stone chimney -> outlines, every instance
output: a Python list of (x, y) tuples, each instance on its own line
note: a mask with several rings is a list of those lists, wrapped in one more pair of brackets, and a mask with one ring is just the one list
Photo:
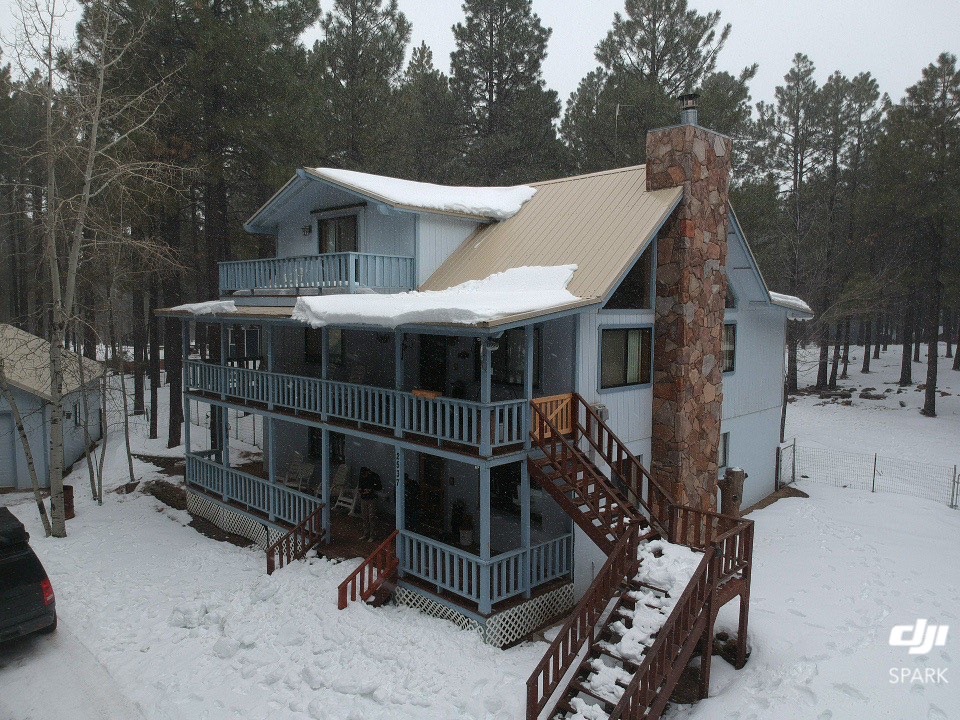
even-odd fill
[(697, 125), (697, 95), (681, 97), (682, 125), (649, 131), (646, 142), (646, 190), (683, 187), (682, 201), (658, 236), (657, 253), (652, 473), (679, 503), (707, 510), (716, 509), (722, 394), (722, 343), (727, 279), (726, 275), (728, 203), (732, 145), (731, 139)]

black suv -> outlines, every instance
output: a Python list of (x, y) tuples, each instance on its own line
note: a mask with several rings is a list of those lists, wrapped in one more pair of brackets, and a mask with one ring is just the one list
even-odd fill
[(5, 507), (0, 507), (0, 642), (38, 631), (49, 633), (56, 629), (57, 621), (54, 592), (43, 566), (28, 543), (29, 535), (21, 522)]

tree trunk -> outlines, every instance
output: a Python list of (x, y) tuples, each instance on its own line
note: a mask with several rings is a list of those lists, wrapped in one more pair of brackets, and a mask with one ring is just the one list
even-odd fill
[(912, 385), (912, 373), (911, 354), (913, 343), (913, 303), (908, 300), (904, 305), (902, 332), (902, 339), (901, 373), (899, 381), (900, 386)]
[(840, 375), (840, 379), (847, 379), (850, 359), (851, 318), (847, 318), (844, 325), (844, 339), (842, 357), (842, 370)]
[(167, 318), (164, 326), (163, 337), (163, 364), (167, 372), (167, 384), (170, 389), (170, 413), (167, 423), (167, 448), (177, 448), (181, 443), (181, 433), (183, 429), (183, 359), (187, 353), (180, 336), (181, 331), (180, 320), (173, 318)]
[(941, 273), (943, 241), (942, 229), (936, 226), (931, 235), (930, 260), (930, 277), (928, 301), (928, 347), (926, 381), (924, 404), (922, 414), (929, 417), (935, 417), (936, 413), (939, 343), (939, 323), (941, 311), (942, 293)]
[(77, 359), (78, 371), (78, 375), (80, 382), (80, 390), (83, 419), (82, 424), (85, 448), (84, 456), (86, 461), (92, 496), (92, 500), (97, 500), (97, 490), (95, 472), (91, 452), (93, 445), (92, 437), (89, 431), (89, 411), (88, 394), (86, 386), (87, 380), (82, 356), (78, 355)]
[(819, 352), (818, 372), (816, 386), (819, 391), (828, 388), (829, 347), (830, 335), (829, 325), (822, 321), (820, 330), (818, 334)]
[[(129, 421), (130, 416), (124, 367), (125, 352), (122, 351), (120, 361), (117, 365), (119, 374), (119, 381), (121, 396), (126, 453), (128, 465), (129, 481), (134, 483), (135, 479), (130, 442)], [(113, 347), (117, 347), (117, 341), (115, 332), (114, 309), (114, 287), (111, 286), (108, 299), (108, 330), (111, 337), (110, 342)]]
[(841, 333), (840, 324), (836, 323), (835, 330), (834, 344), (829, 376), (828, 387), (831, 389), (836, 389), (837, 385), (838, 373), (841, 354)]
[(864, 347), (861, 374), (868, 374), (871, 372), (870, 367), (871, 353), (872, 335), (873, 327), (872, 318), (868, 316), (865, 321), (863, 326), (864, 340)]
[(796, 392), (798, 388), (798, 374), (797, 351), (798, 338), (797, 337), (797, 321), (787, 321), (787, 392)]
[(944, 335), (946, 343), (946, 349), (945, 358), (953, 358), (953, 348), (952, 344), (953, 336), (952, 330), (954, 317), (952, 312), (947, 309), (944, 313)]
[(156, 279), (155, 275), (151, 275), (149, 283), (149, 303), (147, 320), (148, 324), (149, 352), (150, 406), (151, 410), (149, 421), (149, 439), (158, 439), (158, 393), (161, 380), (159, 349), (159, 322), (155, 314), (158, 304), (158, 296)]
[[(885, 315), (878, 315), (878, 326), (882, 328), (882, 334), (881, 338), (882, 342), (882, 351), (886, 352), (890, 341), (891, 325), (889, 314)], [(879, 359), (881, 348), (879, 342), (874, 349), (874, 359)]]
[(145, 377), (147, 334), (145, 320), (145, 311), (146, 297), (144, 291), (143, 284), (138, 282), (132, 292), (132, 309), (133, 371), (134, 387), (133, 414), (138, 416), (145, 414)]

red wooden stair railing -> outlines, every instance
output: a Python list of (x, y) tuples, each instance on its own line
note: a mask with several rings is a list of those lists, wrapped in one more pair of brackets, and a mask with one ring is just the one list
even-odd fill
[[(539, 407), (534, 401), (531, 438), (544, 457), (530, 459), (532, 475), (607, 554), (609, 558), (527, 682), (527, 719), (537, 720), (551, 704), (563, 713), (571, 710), (570, 699), (584, 693), (605, 705), (610, 718), (657, 720), (702, 638), (700, 692), (704, 698), (708, 689), (714, 618), (721, 605), (740, 595), (740, 626), (738, 632), (737, 667), (744, 665), (754, 527), (751, 521), (673, 504), (667, 494), (601, 418), (579, 395), (572, 394), (567, 402), (558, 395)], [(637, 572), (639, 544), (659, 533), (673, 542), (704, 552), (703, 558), (639, 665), (623, 664), (632, 677), (616, 705), (588, 691), (581, 681), (590, 661), (610, 652), (597, 642), (619, 618), (616, 612), (603, 619), (615, 596), (619, 607)], [(580, 446), (583, 439), (610, 468), (609, 480)], [(654, 530), (643, 533), (647, 517)], [(572, 669), (580, 657), (580, 668)]]
[(322, 517), (323, 505), (321, 504), (299, 524), (268, 547), (266, 551), (267, 573), (271, 574), (277, 569), (296, 560), (301, 559), (324, 538), (325, 531), (322, 524)]
[(360, 600), (365, 602), (375, 595), (385, 584), (395, 579), (399, 565), (396, 549), (396, 541), (399, 531), (395, 529), (383, 543), (338, 586), (338, 609), (345, 609), (350, 601)]

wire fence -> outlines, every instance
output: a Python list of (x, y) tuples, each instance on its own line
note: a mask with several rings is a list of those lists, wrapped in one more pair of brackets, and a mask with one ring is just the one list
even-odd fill
[[(263, 416), (226, 407), (227, 421), (231, 438), (235, 439), (263, 449)], [(190, 399), (190, 420), (193, 425), (210, 429), (210, 405)]]
[(791, 484), (801, 479), (837, 487), (907, 495), (944, 503), (956, 509), (960, 498), (960, 477), (957, 466), (938, 465), (876, 454), (861, 454), (828, 449), (798, 446), (795, 439), (792, 444), (783, 446), (780, 451), (780, 484)]

